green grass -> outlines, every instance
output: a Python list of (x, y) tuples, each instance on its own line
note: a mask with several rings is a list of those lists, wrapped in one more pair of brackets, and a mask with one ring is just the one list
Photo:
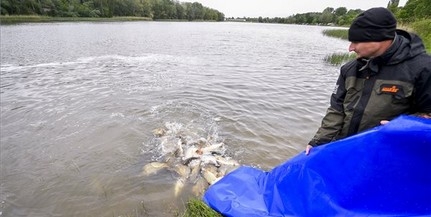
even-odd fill
[(330, 55), (328, 55), (323, 59), (327, 62), (333, 65), (340, 65), (345, 63), (357, 57), (355, 53), (334, 53)]
[(346, 29), (325, 29), (327, 30), (323, 30), (323, 34), (330, 37), (340, 38), (341, 39), (348, 40), (348, 30)]
[(132, 21), (150, 21), (153, 19), (146, 17), (118, 17), (106, 18), (84, 17), (52, 17), (48, 16), (28, 15), (15, 15), (11, 16), (0, 16), (0, 23), (3, 24), (29, 23), (36, 22), (81, 22), (85, 21), (94, 22), (111, 22)]
[(427, 53), (431, 54), (431, 19), (425, 19), (423, 20), (414, 22), (409, 25), (412, 28), (413, 32), (417, 33), (421, 38), (422, 39), (424, 44), (427, 51)]
[(206, 205), (202, 200), (194, 198), (191, 198), (187, 203), (185, 212), (179, 217), (222, 217), (222, 215), (217, 212)]

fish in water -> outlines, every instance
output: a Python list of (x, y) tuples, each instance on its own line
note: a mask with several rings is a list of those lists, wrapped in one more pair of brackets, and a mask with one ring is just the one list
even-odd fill
[(184, 131), (180, 131), (178, 125), (166, 124), (167, 128), (175, 126), (175, 129), (155, 128), (152, 132), (158, 142), (158, 147), (161, 153), (160, 161), (153, 161), (144, 166), (142, 170), (142, 175), (147, 176), (153, 175), (161, 170), (166, 169), (175, 173), (177, 177), (174, 187), (174, 196), (176, 197), (180, 195), (185, 185), (192, 184), (192, 192), (197, 196), (202, 195), (209, 185), (213, 184), (222, 178), (224, 175), (237, 168), (240, 164), (236, 161), (224, 155), (226, 147), (224, 142), (216, 141), (213, 136), (204, 137), (200, 137), (195, 133)]
[(221, 177), (217, 177), (217, 175), (213, 172), (207, 169), (203, 168), (202, 169), (202, 174), (205, 180), (211, 185), (218, 181), (218, 180), (222, 178)]
[(189, 176), (189, 180), (194, 183), (195, 183), (198, 178), (200, 174), (201, 168), (201, 163), (202, 163), (201, 159), (196, 159), (192, 161), (187, 165), (191, 168), (191, 170)]
[(181, 178), (177, 180), (174, 186), (174, 196), (177, 197), (178, 197), (180, 193), (181, 193), (183, 188), (185, 185), (185, 180)]
[(150, 163), (145, 165), (142, 170), (142, 174), (145, 176), (151, 175), (156, 173), (161, 170), (169, 167), (167, 163), (165, 162), (152, 162)]
[(222, 150), (224, 147), (224, 143), (222, 142), (215, 144), (209, 146), (203, 147), (199, 150), (204, 154), (208, 154), (217, 153), (217, 152)]
[(178, 164), (174, 166), (174, 169), (177, 174), (179, 174), (180, 178), (187, 179), (189, 177), (191, 170), (191, 168), (185, 165), (181, 164)]
[(163, 128), (157, 128), (152, 131), (153, 135), (157, 137), (161, 137), (165, 135), (166, 134), (166, 130)]
[(199, 176), (192, 188), (192, 191), (195, 196), (200, 197), (205, 193), (205, 191), (209, 186), (209, 185), (208, 181), (201, 176)]

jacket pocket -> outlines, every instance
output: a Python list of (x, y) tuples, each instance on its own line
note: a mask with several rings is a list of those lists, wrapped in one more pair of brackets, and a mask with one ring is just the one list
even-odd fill
[(413, 85), (409, 83), (400, 81), (380, 81), (376, 83), (374, 91), (376, 91), (377, 95), (391, 95), (391, 100), (392, 104), (398, 105), (401, 104), (409, 104), (410, 102), (413, 91)]

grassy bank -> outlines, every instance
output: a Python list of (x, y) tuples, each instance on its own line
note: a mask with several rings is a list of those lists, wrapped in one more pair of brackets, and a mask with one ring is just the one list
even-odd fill
[(181, 215), (178, 216), (181, 217), (222, 217), (222, 215), (218, 213), (206, 205), (202, 200), (194, 198), (192, 198), (187, 202), (186, 211)]
[[(431, 18), (407, 24), (403, 24), (398, 26), (398, 28), (413, 32), (420, 36), (425, 46), (427, 53), (431, 54)], [(355, 54), (345, 52), (347, 53), (337, 53), (331, 54), (326, 56), (324, 60), (329, 63), (335, 65), (340, 65), (350, 60), (355, 58)], [(323, 31), (323, 34), (327, 36), (338, 38), (345, 40), (348, 40), (348, 29), (328, 29)]]
[(117, 17), (107, 18), (85, 17), (53, 17), (47, 16), (27, 15), (16, 15), (12, 16), (0, 16), (0, 23), (3, 24), (29, 23), (42, 22), (98, 22), (111, 22), (132, 21), (150, 21), (153, 19), (146, 17)]

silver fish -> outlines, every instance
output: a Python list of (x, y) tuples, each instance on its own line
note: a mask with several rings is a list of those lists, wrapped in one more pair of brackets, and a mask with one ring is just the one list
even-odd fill
[(226, 150), (224, 142), (218, 142), (216, 137), (209, 135), (205, 138), (201, 136), (194, 130), (184, 129), (182, 125), (177, 123), (166, 123), (164, 127), (158, 128), (153, 130), (153, 135), (159, 138), (155, 139), (160, 143), (158, 147), (161, 153), (160, 162), (153, 162), (144, 166), (142, 170), (142, 174), (149, 175), (156, 173), (160, 170), (166, 168), (170, 171), (177, 173), (178, 177), (173, 187), (175, 197), (179, 196), (186, 184), (194, 183), (192, 190), (195, 195), (202, 196), (210, 184), (214, 184), (228, 173), (239, 167), (239, 163), (236, 161), (224, 156)]
[(185, 152), (183, 158), (182, 156), (183, 164), (187, 164), (186, 165), (192, 160), (200, 157), (200, 154), (198, 154), (198, 149), (196, 147), (192, 146), (188, 148), (187, 148)]
[(215, 156), (217, 162), (222, 165), (222, 164), (226, 165), (237, 166), (239, 165), (239, 161), (238, 163), (237, 161), (226, 157), (220, 156)]
[(208, 146), (204, 147), (199, 150), (201, 150), (203, 154), (211, 154), (215, 152), (221, 152), (224, 147), (224, 143), (222, 142), (220, 143), (215, 144)]
[(162, 169), (167, 168), (168, 168), (168, 164), (165, 162), (152, 162), (150, 163), (145, 165), (142, 170), (142, 175), (147, 176), (156, 173)]
[(211, 164), (217, 166), (217, 167), (220, 166), (218, 162), (217, 161), (216, 157), (214, 155), (204, 154), (206, 155), (202, 155), (201, 158), (203, 164)]

